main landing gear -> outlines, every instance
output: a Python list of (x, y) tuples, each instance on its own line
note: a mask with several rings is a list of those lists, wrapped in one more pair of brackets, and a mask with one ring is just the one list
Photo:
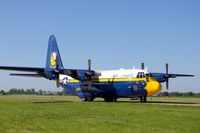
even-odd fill
[(82, 103), (83, 102), (87, 102), (86, 101), (90, 102), (94, 101), (94, 100), (93, 96), (92, 98), (81, 98)]
[(146, 103), (147, 101), (147, 97), (145, 96), (141, 96), (140, 99), (141, 104), (142, 103)]
[(117, 98), (104, 98), (104, 101), (107, 102), (116, 102), (117, 100)]

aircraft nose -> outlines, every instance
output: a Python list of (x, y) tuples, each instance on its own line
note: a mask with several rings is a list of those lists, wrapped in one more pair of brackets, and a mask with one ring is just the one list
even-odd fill
[(147, 84), (145, 88), (145, 89), (147, 92), (147, 96), (151, 96), (157, 93), (162, 90), (162, 87), (160, 83), (156, 81), (150, 81), (152, 82), (147, 82)]

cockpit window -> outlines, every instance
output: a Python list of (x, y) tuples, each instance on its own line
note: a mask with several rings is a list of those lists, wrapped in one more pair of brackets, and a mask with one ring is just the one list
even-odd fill
[(147, 76), (143, 73), (145, 72), (139, 72), (138, 71), (137, 78), (143, 78)]

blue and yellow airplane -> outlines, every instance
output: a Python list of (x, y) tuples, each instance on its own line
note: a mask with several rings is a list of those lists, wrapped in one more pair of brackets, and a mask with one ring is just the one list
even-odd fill
[(117, 101), (118, 98), (140, 98), (140, 102), (146, 102), (148, 97), (153, 95), (161, 91), (162, 89), (161, 83), (166, 82), (166, 87), (168, 90), (169, 78), (174, 78), (183, 76), (184, 77), (194, 76), (195, 75), (173, 74), (168, 74), (168, 64), (166, 64), (166, 73), (149, 73), (144, 67), (144, 62), (141, 69), (125, 69), (113, 70), (99, 71), (95, 71), (91, 69), (91, 59), (88, 60), (88, 69), (65, 69), (63, 66), (60, 53), (57, 44), (56, 39), (53, 34), (49, 39), (46, 63), (46, 67), (44, 68), (20, 67), (0, 66), (0, 70), (10, 70), (14, 71), (31, 72), (29, 73), (20, 73), (22, 74), (14, 73), (9, 74), (12, 76), (19, 76), (34, 77), (45, 78), (51, 80), (56, 80), (56, 86), (58, 87), (60, 86), (67, 90), (71, 95), (75, 95), (80, 97), (82, 101), (93, 101), (97, 97), (102, 97), (107, 102), (112, 102)]

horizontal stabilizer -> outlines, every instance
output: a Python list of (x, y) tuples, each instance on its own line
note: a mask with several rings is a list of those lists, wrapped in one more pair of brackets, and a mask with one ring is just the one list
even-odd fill
[(19, 74), (11, 73), (10, 76), (17, 76), (26, 77), (30, 77), (43, 78), (43, 76), (39, 74)]
[(4, 66), (0, 66), (0, 70), (9, 70), (18, 71), (31, 72), (35, 72), (40, 73), (44, 72), (44, 68), (40, 68), (26, 67), (16, 67)]

